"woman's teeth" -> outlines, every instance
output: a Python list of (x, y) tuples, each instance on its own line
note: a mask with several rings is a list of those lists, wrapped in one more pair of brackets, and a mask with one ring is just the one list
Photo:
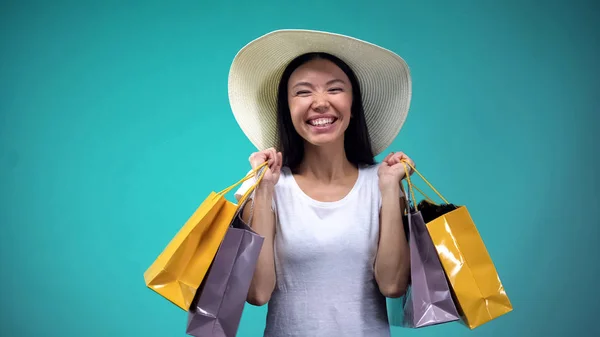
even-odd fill
[(309, 121), (309, 124), (315, 126), (321, 126), (333, 123), (334, 122), (334, 118), (317, 118), (319, 119), (314, 119)]

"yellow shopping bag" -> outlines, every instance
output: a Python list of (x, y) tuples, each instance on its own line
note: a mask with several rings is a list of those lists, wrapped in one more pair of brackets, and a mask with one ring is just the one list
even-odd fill
[[(146, 286), (167, 299), (182, 309), (188, 311), (192, 301), (213, 260), (230, 224), (238, 212), (239, 205), (243, 205), (245, 201), (261, 181), (266, 169), (257, 174), (267, 163), (253, 170), (245, 177), (233, 185), (218, 193), (212, 192), (201, 204), (144, 274)], [(226, 194), (245, 181), (258, 176), (256, 182), (244, 195), (236, 205), (225, 198)]]
[(473, 329), (514, 310), (511, 303), (500, 280), (498, 273), (472, 218), (469, 213), (466, 206), (453, 206), (411, 165), (407, 163), (447, 205), (437, 205), (425, 194), (410, 182), (410, 178), (406, 179), (412, 195), (412, 188), (416, 189), (427, 199), (420, 203), (419, 210), (425, 214), (428, 231), (433, 241), (452, 289), (462, 319), (469, 328)]

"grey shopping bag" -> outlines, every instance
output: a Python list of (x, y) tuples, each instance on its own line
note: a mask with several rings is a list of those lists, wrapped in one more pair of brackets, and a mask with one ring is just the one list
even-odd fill
[(237, 332), (258, 258), (265, 238), (252, 230), (241, 218), (241, 213), (235, 217), (224, 238), (217, 252), (207, 275), (199, 289), (188, 313), (187, 334), (198, 337), (234, 337)]
[(388, 303), (391, 324), (411, 328), (417, 328), (456, 321), (460, 319), (444, 270), (421, 213), (415, 209), (414, 204), (411, 208), (408, 188), (407, 190), (406, 201), (408, 209), (407, 215), (402, 218), (408, 223), (409, 235), (410, 265), (410, 284), (405, 296), (397, 299), (391, 299)]

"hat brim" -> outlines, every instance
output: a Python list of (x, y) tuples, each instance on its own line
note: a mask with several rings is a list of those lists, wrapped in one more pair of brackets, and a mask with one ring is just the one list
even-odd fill
[(259, 150), (277, 146), (277, 94), (280, 78), (286, 66), (297, 56), (310, 52), (323, 52), (332, 54), (345, 62), (354, 70), (361, 88), (366, 122), (371, 139), (373, 153), (377, 155), (384, 151), (398, 135), (407, 117), (411, 99), (412, 83), (409, 69), (405, 61), (395, 53), (376, 45), (352, 37), (326, 32), (307, 30), (278, 30), (262, 36), (250, 42), (237, 53), (231, 65), (228, 81), (228, 92), (231, 109), (237, 122), (252, 144)]

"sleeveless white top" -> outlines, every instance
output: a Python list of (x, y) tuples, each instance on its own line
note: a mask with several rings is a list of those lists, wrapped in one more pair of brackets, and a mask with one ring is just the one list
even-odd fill
[[(360, 168), (357, 181), (351, 191), (341, 200), (334, 202), (320, 202), (309, 197), (300, 189), (288, 168), (284, 167), (274, 191), (273, 208), (276, 214), (275, 254), (276, 286), (269, 302), (264, 337), (338, 337), (390, 337), (390, 331), (386, 308), (386, 299), (380, 292), (374, 278), (374, 264), (378, 243), (381, 196), (378, 185), (377, 165)], [(243, 184), (235, 193), (238, 199), (252, 184), (252, 179)]]

